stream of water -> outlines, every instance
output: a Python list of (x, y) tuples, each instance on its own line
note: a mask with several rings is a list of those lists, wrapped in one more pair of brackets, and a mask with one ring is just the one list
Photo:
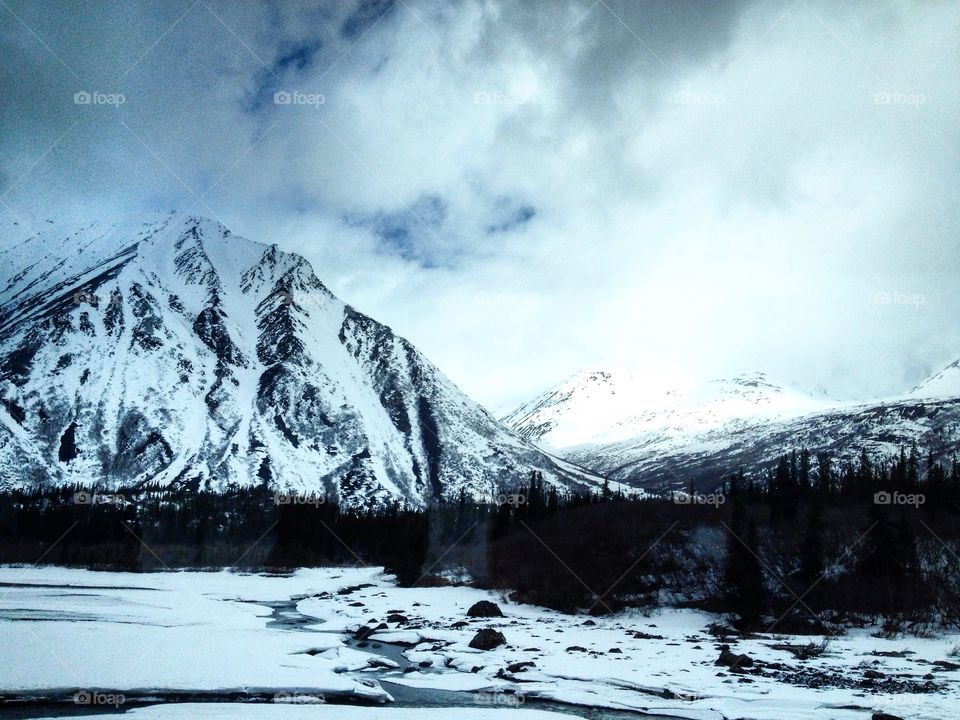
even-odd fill
[[(128, 711), (145, 705), (192, 702), (244, 703), (273, 702), (274, 693), (204, 692), (191, 693), (154, 691), (147, 694), (124, 692), (126, 703), (118, 708), (89, 707), (72, 703), (72, 697), (53, 697), (49, 694), (0, 699), (0, 718), (17, 718), (79, 717)], [(384, 669), (379, 672), (365, 671), (360, 679), (375, 677), (395, 699), (389, 707), (408, 708), (463, 708), (492, 707), (480, 700), (489, 700), (490, 694), (411, 687), (393, 682), (387, 673), (397, 674), (397, 668)], [(527, 707), (595, 720), (677, 720), (667, 716), (567, 704), (534, 698), (497, 694), (491, 701), (494, 707), (505, 709)], [(244, 601), (268, 607), (272, 613), (265, 620), (265, 628), (302, 633), (342, 633), (321, 628), (322, 620), (301, 614), (297, 609), (297, 598), (272, 602)], [(405, 655), (403, 646), (374, 641), (359, 641), (347, 636), (345, 642), (350, 647), (396, 663), (400, 672), (432, 672), (411, 663)], [(331, 696), (326, 698), (329, 704), (358, 704), (354, 699)], [(36, 619), (28, 614), (7, 620), (30, 622)]]

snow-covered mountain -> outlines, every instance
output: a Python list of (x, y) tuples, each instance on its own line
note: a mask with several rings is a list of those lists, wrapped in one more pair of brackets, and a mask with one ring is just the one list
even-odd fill
[(797, 391), (757, 373), (712, 381), (699, 386), (658, 385), (656, 380), (622, 370), (587, 369), (503, 417), (518, 433), (569, 460), (621, 482), (649, 489), (682, 488), (693, 482), (696, 487), (711, 488), (719, 484), (722, 475), (742, 467), (753, 470), (773, 463), (781, 453), (806, 446), (812, 452), (828, 451), (840, 462), (854, 460), (864, 448), (876, 459), (890, 459), (912, 445), (939, 458), (960, 450), (960, 362), (954, 363), (902, 397), (875, 403), (843, 403)]
[(35, 229), (16, 224), (0, 229), (0, 406), (0, 487), (78, 483), (111, 487), (119, 484), (148, 483), (217, 489), (266, 482), (276, 489), (325, 494), (349, 505), (376, 504), (398, 499), (411, 505), (467, 494), (487, 498), (539, 469), (549, 483), (591, 485), (597, 478), (541, 451), (501, 425), (454, 386), (407, 341), (339, 300), (322, 284), (303, 257), (238, 237), (217, 222), (172, 214), (149, 222), (95, 223), (69, 233), (51, 222)]
[(547, 447), (562, 449), (580, 445), (612, 443), (651, 433), (668, 433), (678, 437), (764, 418), (791, 417), (829, 407), (829, 401), (808, 396), (768, 379), (762, 372), (713, 380), (701, 386), (680, 383), (662, 384), (627, 369), (607, 369), (589, 368), (506, 415), (503, 420), (522, 435)]

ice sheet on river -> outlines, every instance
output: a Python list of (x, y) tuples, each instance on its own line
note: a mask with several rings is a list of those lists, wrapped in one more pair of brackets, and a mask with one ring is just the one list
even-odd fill
[[(664, 610), (648, 616), (635, 612), (590, 619), (507, 602), (490, 592), (466, 588), (396, 588), (391, 578), (372, 568), (312, 569), (281, 577), (222, 572), (106, 573), (57, 568), (0, 568), (0, 644), (11, 651), (0, 676), (0, 693), (61, 695), (79, 690), (178, 690), (205, 693), (299, 693), (390, 702), (390, 691), (406, 688), (486, 692), (477, 703), (513, 696), (530, 699), (522, 710), (528, 713), (535, 698), (698, 719), (737, 717), (775, 720), (868, 719), (878, 710), (917, 720), (960, 717), (959, 671), (950, 667), (950, 652), (960, 637), (877, 639), (865, 628), (832, 640), (824, 655), (801, 662), (774, 644), (810, 642), (811, 638), (761, 636), (735, 643), (734, 651), (785, 669), (784, 678), (736, 673), (715, 665), (720, 643), (705, 630), (718, 617), (690, 610)], [(484, 653), (468, 646), (477, 629), (491, 627), (504, 633), (507, 644)], [(494, 601), (504, 610), (504, 618), (467, 618), (467, 609), (481, 598)], [(362, 625), (381, 626), (360, 649), (347, 636)], [(925, 694), (884, 690), (885, 681), (937, 688)], [(831, 680), (822, 687), (808, 687), (797, 679), (820, 676)], [(388, 640), (405, 643), (403, 654), (374, 646)], [(386, 655), (403, 661), (403, 668), (377, 658)], [(500, 712), (478, 705), (477, 712)], [(148, 712), (180, 712), (172, 707)]]

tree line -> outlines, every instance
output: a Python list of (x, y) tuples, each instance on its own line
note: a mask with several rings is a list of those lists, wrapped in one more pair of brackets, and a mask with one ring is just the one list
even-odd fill
[[(960, 626), (960, 463), (955, 459), (939, 462), (912, 449), (887, 462), (873, 461), (865, 451), (856, 462), (837, 464), (827, 453), (815, 456), (804, 449), (783, 454), (772, 465), (751, 475), (741, 469), (722, 478), (709, 496), (689, 489), (636, 500), (609, 493), (591, 499), (547, 504), (540, 512), (536, 505), (500, 510), (491, 536), (488, 584), (513, 591), (516, 598), (565, 610), (615, 611), (625, 606), (683, 605), (731, 614), (741, 629), (825, 632), (836, 626), (882, 621), (889, 632), (939, 625)], [(535, 481), (527, 489), (538, 494)]]
[(955, 459), (939, 461), (910, 449), (883, 463), (863, 452), (856, 463), (836, 463), (830, 456), (799, 449), (752, 474), (740, 469), (718, 479), (714, 493), (666, 492), (636, 498), (604, 487), (596, 493), (563, 493), (532, 472), (526, 482), (501, 494), (495, 503), (476, 504), (465, 496), (418, 511), (396, 504), (374, 509), (346, 509), (319, 497), (278, 495), (267, 483), (215, 493), (148, 486), (118, 488), (107, 494), (80, 487), (11, 491), (0, 496), (0, 562), (41, 562), (107, 569), (138, 570), (228, 567), (277, 570), (335, 564), (383, 565), (404, 585), (467, 582), (512, 593), (514, 598), (569, 611), (614, 612), (626, 606), (680, 605), (727, 613), (740, 628), (822, 632), (836, 626), (882, 621), (889, 632), (938, 625), (960, 625), (960, 463)]

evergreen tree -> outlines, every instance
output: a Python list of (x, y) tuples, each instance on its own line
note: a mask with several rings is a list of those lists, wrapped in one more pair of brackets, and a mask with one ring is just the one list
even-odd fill
[(820, 497), (829, 496), (833, 490), (833, 476), (832, 459), (829, 453), (825, 452), (821, 452), (817, 454), (817, 493)]
[(799, 471), (798, 482), (801, 495), (806, 496), (810, 490), (810, 470), (811, 466), (810, 453), (806, 448), (803, 448), (800, 455)]
[(801, 545), (800, 558), (800, 567), (797, 576), (802, 586), (799, 590), (800, 594), (804, 593), (821, 579), (825, 569), (824, 546), (823, 534), (824, 530), (822, 501), (818, 498), (813, 501), (809, 516), (805, 535)]
[(732, 531), (728, 539), (723, 593), (729, 610), (738, 615), (741, 626), (748, 627), (755, 625), (763, 613), (765, 605), (762, 569), (758, 556), (758, 533), (754, 519), (747, 519), (743, 503), (735, 501), (733, 510)]

